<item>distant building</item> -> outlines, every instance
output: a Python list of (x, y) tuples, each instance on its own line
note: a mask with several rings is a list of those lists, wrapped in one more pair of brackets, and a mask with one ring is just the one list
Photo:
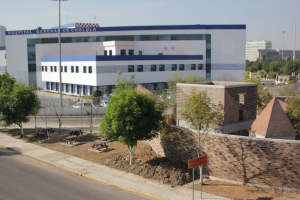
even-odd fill
[(0, 47), (6, 46), (5, 45), (5, 35), (6, 27), (5, 26), (1, 26), (0, 24)]
[(274, 97), (272, 100), (262, 112), (259, 116), (254, 122), (249, 129), (249, 137), (264, 138), (282, 139), (286, 139), (295, 140), (295, 137), (297, 134), (293, 126), (288, 118), (286, 114), (288, 106), (286, 103)]
[(0, 25), (0, 74), (4, 73), (6, 70), (6, 54), (5, 39), (5, 35), (6, 27)]
[[(251, 61), (256, 61), (259, 57), (260, 62), (264, 62), (268, 57), (268, 61), (271, 62), (277, 59), (278, 58), (282, 58), (282, 50), (277, 49), (275, 50), (268, 50), (258, 49), (256, 50), (252, 50), (248, 52), (248, 60)], [(283, 50), (283, 59), (286, 60), (290, 57), (292, 58), (293, 56), (293, 50)], [(298, 50), (299, 51), (295, 51), (295, 59), (300, 59), (300, 51)]]
[(247, 42), (246, 45), (246, 60), (249, 60), (250, 61), (248, 57), (248, 52), (252, 50), (264, 49), (265, 50), (271, 50), (272, 48), (272, 43), (271, 41), (261, 40), (252, 40), (254, 41)]

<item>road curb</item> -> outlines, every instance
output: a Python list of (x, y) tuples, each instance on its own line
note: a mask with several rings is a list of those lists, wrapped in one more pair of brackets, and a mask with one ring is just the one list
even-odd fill
[(49, 161), (37, 158), (23, 152), (13, 149), (2, 144), (0, 144), (0, 146), (11, 150), (19, 153), (25, 156), (35, 159), (60, 168), (70, 172), (87, 178), (92, 179), (96, 181), (101, 182), (107, 185), (121, 189), (126, 191), (144, 196), (150, 198), (157, 200), (167, 200), (167, 199), (159, 197), (136, 190), (114, 183), (98, 178), (87, 174), (83, 174), (77, 171), (66, 167)]

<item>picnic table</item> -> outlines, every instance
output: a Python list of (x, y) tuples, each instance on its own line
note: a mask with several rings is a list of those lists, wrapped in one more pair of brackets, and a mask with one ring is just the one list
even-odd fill
[(107, 144), (106, 146), (106, 142), (102, 141), (103, 142), (98, 142), (93, 144), (92, 147), (94, 149), (100, 150), (98, 149), (102, 148), (106, 148), (107, 150), (108, 146)]
[(70, 132), (69, 133), (70, 136), (74, 135), (79, 136), (79, 135), (83, 135), (83, 132), (81, 132), (81, 129), (77, 129), (73, 130)]
[(40, 140), (44, 139), (48, 139), (48, 136), (46, 132), (39, 132), (35, 135), (36, 139), (40, 139)]
[(72, 136), (65, 137), (65, 139), (63, 141), (68, 144), (70, 142), (71, 145), (73, 141), (74, 142), (78, 142), (79, 140), (77, 136), (74, 135)]
[(43, 129), (42, 132), (46, 132), (47, 134), (47, 131), (50, 133), (54, 134), (54, 129), (53, 129), (50, 127)]

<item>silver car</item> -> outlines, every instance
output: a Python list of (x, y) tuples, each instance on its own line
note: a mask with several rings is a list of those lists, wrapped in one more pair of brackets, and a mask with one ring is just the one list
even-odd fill
[(73, 107), (74, 108), (81, 108), (82, 107), (83, 108), (90, 107), (92, 107), (90, 106), (95, 107), (92, 103), (86, 102), (78, 102), (74, 104)]

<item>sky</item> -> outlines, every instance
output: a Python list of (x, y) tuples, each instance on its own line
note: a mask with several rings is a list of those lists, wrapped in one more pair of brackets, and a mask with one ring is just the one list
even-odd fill
[[(108, 0), (104, 1), (100, 0), (69, 0), (61, 2), (61, 25), (65, 24), (78, 22), (89, 23), (98, 23), (101, 27), (118, 26), (153, 25), (176, 25), (199, 24), (246, 24), (246, 41), (255, 40), (265, 40), (272, 41), (272, 49), (282, 49), (284, 44), (284, 49), (293, 49), (294, 41), (294, 24), (296, 21), (296, 49), (300, 51), (300, 0), (232, 0), (137, 0)], [(14, 0), (6, 1), (2, 0), (0, 7), (0, 25), (5, 26), (9, 30), (28, 30), (40, 27), (47, 29), (58, 25), (58, 1), (46, 0)], [(285, 31), (284, 35), (281, 31)]]

